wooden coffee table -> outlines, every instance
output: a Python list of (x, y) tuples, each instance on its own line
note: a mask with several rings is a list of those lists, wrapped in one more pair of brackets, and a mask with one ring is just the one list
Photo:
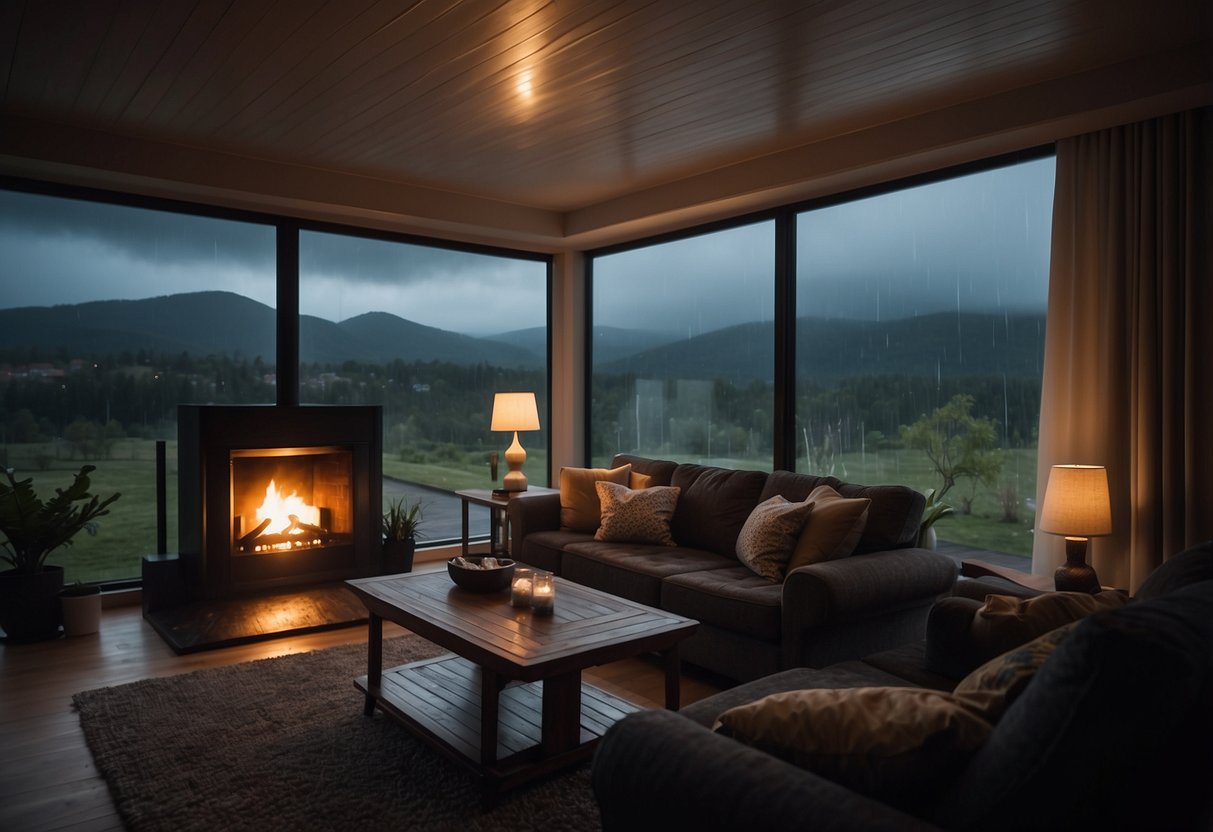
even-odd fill
[[(581, 681), (581, 669), (649, 652), (659, 652), (664, 664), (666, 708), (678, 708), (680, 667), (676, 645), (697, 630), (698, 622), (557, 578), (555, 614), (543, 617), (510, 605), (508, 592), (480, 596), (459, 589), (445, 572), (358, 579), (346, 582), (369, 610), (368, 673), (354, 682), (366, 695), (364, 713), (370, 716), (376, 705), (426, 741), (480, 775), (489, 791), (502, 791), (587, 758), (606, 729), (638, 706)], [(382, 620), (390, 620), (454, 653), (386, 670), (382, 668)]]

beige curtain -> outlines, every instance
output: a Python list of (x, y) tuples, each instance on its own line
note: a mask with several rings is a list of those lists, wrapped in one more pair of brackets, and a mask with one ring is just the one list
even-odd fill
[[(1048, 316), (1039, 441), (1037, 505), (1041, 506), (1051, 465), (1069, 463), (1107, 465), (1113, 517), (1113, 535), (1092, 540), (1090, 558), (1102, 584), (1134, 590), (1162, 560), (1213, 536), (1213, 107), (1063, 140), (1058, 144)], [(1063, 538), (1037, 531), (1034, 544), (1033, 572), (1047, 575), (1065, 559)]]

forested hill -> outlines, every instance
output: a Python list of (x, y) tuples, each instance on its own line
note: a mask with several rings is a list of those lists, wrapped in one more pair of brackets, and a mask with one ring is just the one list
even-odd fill
[[(275, 352), (275, 311), (268, 306), (233, 293), (214, 291), (172, 295), (138, 300), (119, 300), (0, 310), (0, 350), (36, 348), (48, 354), (62, 349), (72, 358), (143, 351), (173, 355), (184, 353), (198, 356), (225, 354), (251, 361), (258, 357), (272, 365)], [(429, 327), (385, 313), (372, 312), (336, 324), (313, 316), (300, 316), (301, 360), (328, 364), (350, 361), (380, 363), (400, 358), (411, 361), (439, 361), (468, 365), (482, 362), (505, 367), (541, 367), (545, 356), (523, 347)]]
[[(797, 322), (798, 339), (796, 358), (799, 377), (825, 383), (867, 375), (889, 375), (948, 378), (965, 375), (1007, 375), (1011, 377), (1039, 377), (1043, 365), (1044, 315), (1021, 315), (940, 313), (880, 322), (801, 317)], [(695, 379), (721, 379), (736, 383), (773, 380), (773, 323), (767, 322), (738, 325), (646, 350), (598, 367), (606, 373), (634, 373), (638, 376)]]
[[(140, 300), (119, 300), (0, 310), (0, 349), (11, 353), (36, 348), (45, 358), (59, 351), (76, 358), (143, 352), (171, 355), (222, 355), (272, 364), (275, 353), (275, 313), (272, 308), (234, 293), (214, 291), (172, 295)], [(943, 313), (881, 322), (807, 318), (798, 320), (797, 363), (801, 376), (825, 383), (863, 375), (954, 376), (1004, 374), (1014, 377), (1039, 377), (1043, 353), (1044, 315), (967, 314)], [(430, 327), (383, 312), (372, 312), (337, 323), (303, 315), (299, 324), (302, 361), (330, 365), (350, 361), (372, 364), (400, 360), (527, 369), (544, 366), (546, 344), (543, 329), (524, 330), (481, 338)], [(595, 327), (593, 352), (596, 373), (634, 373), (641, 377), (720, 379), (737, 383), (772, 380), (772, 323), (747, 323), (664, 344), (662, 333)]]

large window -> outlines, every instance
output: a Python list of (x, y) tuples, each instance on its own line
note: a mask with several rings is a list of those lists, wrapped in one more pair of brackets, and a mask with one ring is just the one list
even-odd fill
[(592, 375), (590, 389), (590, 458), (600, 466), (617, 451), (754, 469), (785, 468), (861, 483), (903, 483), (934, 494), (956, 510), (935, 528), (942, 539), (1015, 554), (1030, 554), (1053, 187), (1053, 157), (1033, 156), (969, 172), (774, 211), (767, 218), (716, 231), (592, 253)]
[(1048, 157), (808, 210), (796, 217), (796, 469), (862, 483), (902, 483), (934, 492), (956, 510), (935, 529), (941, 538), (1003, 552), (1029, 554), (1034, 521), (1035, 467), (1048, 275), (1054, 164)]
[[(302, 402), (383, 405), (385, 500), (406, 496), (426, 504), (423, 542), (432, 543), (459, 535), (459, 504), (450, 489), (491, 486), (489, 455), (503, 452), (512, 437), (489, 432), (493, 393), (532, 390), (538, 399), (542, 430), (521, 437), (528, 454), (527, 473), (536, 485), (547, 482), (547, 346), (549, 258), (503, 251), (423, 245), (380, 234), (307, 230), (299, 231), (299, 271), (278, 268), (278, 244), (294, 238), (295, 223), (274, 216), (210, 211), (199, 206), (22, 185), (32, 190), (0, 189), (0, 463), (33, 478), (40, 494), (68, 485), (81, 464), (95, 464), (94, 493), (122, 492), (95, 536), (78, 535), (71, 547), (52, 556), (71, 580), (108, 581), (139, 578), (142, 555), (156, 551), (156, 441), (167, 442), (167, 546), (176, 549), (176, 413), (178, 404), (268, 404), (280, 400), (277, 347), (280, 289), (299, 296), (299, 394)], [(473, 536), (487, 533), (487, 517), (473, 517)]]
[(770, 469), (772, 460), (774, 260), (774, 222), (764, 222), (598, 256), (593, 259), (591, 453), (595, 464), (607, 464), (615, 452), (625, 452), (732, 467)]
[(176, 405), (182, 402), (263, 403), (275, 400), (275, 231), (274, 226), (0, 189), (0, 421), (0, 464), (14, 469), (18, 480), (30, 476), (43, 499), (71, 483), (73, 473), (86, 463), (97, 466), (91, 478), (94, 494), (122, 493), (95, 536), (79, 534), (70, 547), (52, 554), (50, 561), (65, 567), (67, 580), (96, 581), (139, 577), (142, 555), (156, 551), (155, 441), (167, 441), (169, 546), (176, 541)]
[[(494, 391), (534, 391), (539, 406), (541, 429), (520, 437), (528, 455), (525, 470), (533, 484), (547, 484), (547, 317), (548, 265), (546, 259), (525, 259), (341, 234), (305, 231), (300, 234), (301, 394), (303, 401), (336, 404), (376, 404), (383, 405), (385, 494), (421, 485), (435, 491), (490, 487), (490, 455), (502, 456), (512, 437), (489, 432)], [(426, 525), (427, 539), (458, 535), (457, 519), (443, 523), (434, 512)], [(408, 493), (434, 506), (442, 496), (413, 490)], [(499, 460), (499, 478), (506, 465)]]

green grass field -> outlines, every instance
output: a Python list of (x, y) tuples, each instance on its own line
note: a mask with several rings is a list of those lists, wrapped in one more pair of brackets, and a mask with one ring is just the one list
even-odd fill
[[(71, 545), (51, 554), (47, 562), (65, 566), (67, 580), (89, 582), (140, 577), (142, 556), (155, 552), (155, 444), (148, 440), (127, 439), (116, 443), (110, 459), (96, 460), (71, 459), (66, 445), (52, 443), (2, 446), (9, 466), (15, 468), (18, 479), (32, 475), (36, 491), (45, 499), (57, 487), (67, 487), (82, 463), (97, 465), (92, 475), (92, 492), (104, 496), (118, 491), (123, 495), (100, 521), (97, 535), (80, 534)], [(1035, 449), (1007, 451), (999, 488), (978, 488), (971, 515), (954, 514), (941, 520), (936, 526), (939, 539), (1030, 557), (1034, 516), (1023, 502), (1035, 496)], [(827, 473), (857, 483), (901, 483), (923, 490), (936, 485), (926, 459), (919, 452), (903, 450), (840, 456)], [(468, 454), (464, 459), (447, 464), (405, 463), (393, 457), (384, 459), (384, 475), (450, 490), (490, 487), (487, 465), (480, 454)], [(176, 551), (176, 442), (168, 443), (168, 550)], [(526, 468), (533, 482), (540, 484), (547, 467), (547, 451), (528, 452)], [(1019, 522), (1004, 522), (1000, 490), (1013, 485), (1019, 509)], [(768, 469), (770, 464), (752, 460), (718, 458), (709, 463), (731, 468)], [(948, 497), (955, 506), (968, 486), (961, 484)]]

